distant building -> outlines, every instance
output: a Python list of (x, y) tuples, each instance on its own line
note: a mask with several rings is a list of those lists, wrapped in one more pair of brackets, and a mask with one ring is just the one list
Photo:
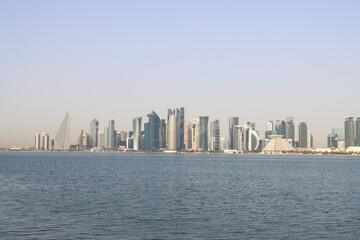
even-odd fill
[(337, 135), (333, 133), (329, 133), (331, 134), (328, 134), (327, 139), (327, 147), (330, 148), (338, 148), (338, 145), (339, 139)]
[(191, 139), (192, 141), (191, 130), (191, 123), (189, 121), (185, 121), (184, 124), (184, 141), (185, 149), (187, 150), (192, 148), (192, 143)]
[[(217, 119), (210, 123), (210, 138), (208, 139), (212, 138), (213, 143), (211, 144), (211, 148), (209, 148), (209, 150), (216, 151), (220, 150), (220, 121)], [(210, 147), (210, 144), (209, 145)]]
[(159, 148), (166, 148), (166, 124), (165, 119), (161, 119), (159, 123)]
[(229, 139), (229, 144), (228, 149), (232, 149), (231, 150), (235, 149), (234, 144), (233, 146), (234, 139), (233, 134), (234, 130), (234, 126), (239, 124), (239, 118), (237, 117), (229, 117), (229, 136), (228, 141)]
[(228, 137), (224, 137), (220, 138), (220, 149), (224, 151), (225, 150), (229, 149), (229, 141)]
[(295, 140), (295, 126), (293, 117), (287, 117), (286, 120), (286, 139), (290, 139)]
[(356, 119), (355, 124), (355, 142), (356, 146), (360, 146), (360, 117)]
[(69, 150), (70, 148), (70, 132), (71, 118), (69, 114), (67, 112), (60, 127), (55, 137), (55, 149), (58, 150)]
[(99, 126), (99, 122), (98, 120), (94, 118), (91, 122), (90, 125), (90, 129), (89, 146), (92, 147), (97, 147), (98, 145), (98, 136)]
[(40, 150), (41, 148), (40, 133), (36, 133), (35, 138), (35, 145), (34, 146), (35, 150)]
[(277, 135), (282, 135), (284, 139), (285, 137), (286, 139), (286, 125), (285, 121), (281, 120), (275, 120), (275, 131)]
[(50, 149), (50, 138), (48, 133), (42, 133), (42, 135), (41, 139), (42, 143), (41, 148), (46, 151), (49, 151)]
[[(182, 107), (180, 107), (180, 109), (177, 108), (173, 110), (172, 109), (168, 109), (168, 115), (167, 122), (168, 120), (167, 128), (169, 128), (169, 117), (174, 114), (176, 118), (176, 134), (177, 132), (176, 139), (176, 146), (177, 150), (180, 150), (185, 148), (184, 143), (184, 127), (185, 109)], [(167, 134), (166, 139), (167, 137), (167, 142), (169, 141), (168, 137), (169, 133), (169, 129), (167, 129)]]
[(344, 125), (345, 133), (345, 147), (346, 149), (351, 146), (355, 146), (355, 127), (353, 117), (348, 117), (350, 118), (346, 118)]
[(105, 147), (105, 131), (98, 131), (98, 147), (102, 149), (106, 148)]
[(153, 111), (146, 116), (149, 118), (149, 122), (144, 124), (145, 136), (145, 144), (144, 149), (148, 151), (151, 150), (155, 150), (159, 149), (160, 129), (160, 119), (158, 115)]
[(141, 125), (142, 117), (138, 117), (138, 118), (133, 119), (133, 149), (137, 151), (140, 150), (140, 145), (141, 129)]
[(201, 116), (199, 117), (200, 121), (200, 149), (207, 151), (208, 149), (208, 121), (209, 117), (207, 116)]
[(80, 132), (80, 136), (78, 138), (78, 149), (81, 150), (88, 149), (86, 148), (90, 147), (89, 142), (90, 137), (85, 131), (81, 130)]
[(191, 124), (192, 138), (192, 149), (197, 150), (201, 149), (200, 148), (200, 119), (198, 118), (193, 118), (192, 125)]
[(267, 154), (273, 154), (287, 152), (291, 151), (295, 151), (295, 150), (287, 140), (282, 138), (284, 136), (280, 135), (272, 135), (270, 136), (270, 140), (269, 142), (263, 150), (264, 153)]
[(168, 150), (175, 150), (176, 152), (178, 144), (177, 143), (178, 138), (177, 131), (178, 130), (177, 126), (177, 118), (174, 111), (168, 118)]
[(307, 148), (308, 146), (308, 135), (307, 126), (305, 122), (300, 122), (299, 125), (299, 141), (298, 139), (299, 144), (299, 148)]

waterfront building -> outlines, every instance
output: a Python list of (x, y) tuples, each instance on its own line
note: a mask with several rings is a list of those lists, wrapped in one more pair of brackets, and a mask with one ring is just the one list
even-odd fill
[(98, 136), (99, 126), (99, 122), (98, 120), (94, 118), (91, 122), (90, 125), (90, 132), (89, 143), (90, 147), (97, 147), (98, 145)]
[(356, 146), (360, 146), (360, 118), (359, 116), (356, 120), (355, 125), (355, 142)]
[(127, 137), (126, 140), (126, 149), (133, 149), (133, 137)]
[(161, 119), (159, 123), (159, 148), (166, 148), (166, 124), (165, 119)]
[(274, 131), (274, 121), (268, 121), (267, 124), (267, 131)]
[(81, 150), (87, 149), (89, 146), (89, 141), (90, 137), (89, 136), (85, 131), (81, 130), (80, 132), (80, 136), (78, 138), (78, 149)]
[(283, 139), (282, 137), (284, 136), (280, 135), (272, 135), (271, 134), (269, 143), (266, 146), (262, 151), (266, 154), (273, 154), (287, 152), (291, 151), (295, 151), (295, 150), (291, 144), (289, 143), (287, 139)]
[(160, 119), (158, 115), (153, 111), (146, 116), (149, 118), (149, 122), (144, 124), (145, 136), (145, 144), (144, 149), (148, 151), (151, 150), (156, 150), (159, 148), (160, 130)]
[(298, 139), (299, 144), (299, 148), (307, 148), (308, 146), (308, 135), (307, 126), (305, 122), (300, 122), (299, 125), (299, 141)]
[(215, 151), (221, 150), (220, 149), (220, 121), (217, 119), (210, 123), (210, 138), (214, 138), (214, 141), (212, 145), (213, 149), (209, 149)]
[(186, 150), (190, 149), (192, 148), (191, 133), (191, 123), (189, 121), (185, 121), (184, 124), (184, 146)]
[(337, 136), (339, 139), (339, 141), (343, 141), (344, 139), (344, 128), (332, 128), (332, 133), (336, 135), (337, 135)]
[(41, 146), (40, 133), (36, 133), (35, 138), (35, 147), (34, 145), (35, 150), (40, 150), (41, 148)]
[(191, 124), (192, 138), (192, 149), (197, 150), (201, 149), (200, 148), (200, 119), (198, 118), (193, 118), (192, 125)]
[(338, 143), (339, 139), (337, 135), (332, 132), (333, 133), (328, 134), (327, 139), (327, 147), (330, 148), (338, 148)]
[(285, 137), (286, 139), (286, 125), (285, 121), (281, 120), (275, 120), (275, 131), (277, 135), (282, 135), (284, 139)]
[(353, 117), (348, 117), (350, 118), (346, 118), (344, 125), (345, 133), (345, 147), (346, 149), (351, 146), (355, 146), (355, 129)]
[(228, 149), (229, 147), (229, 141), (228, 137), (221, 137), (220, 140), (220, 149), (223, 151)]
[(233, 143), (234, 139), (233, 138), (233, 134), (234, 130), (233, 129), (234, 126), (239, 124), (239, 118), (237, 117), (229, 117), (229, 138), (228, 136), (229, 144), (229, 149), (233, 150), (234, 148)]
[(110, 148), (109, 137), (109, 127), (104, 127), (104, 149), (108, 149)]
[(309, 128), (307, 130), (307, 148), (313, 148), (313, 137)]
[(50, 140), (50, 149), (52, 152), (55, 148), (55, 137), (52, 137)]
[[(184, 123), (185, 111), (183, 107), (180, 107), (173, 110), (172, 109), (168, 109), (168, 115), (167, 119), (168, 125), (167, 123), (167, 128), (169, 128), (169, 117), (174, 114), (176, 118), (176, 134), (177, 132), (176, 139), (176, 146), (177, 150), (180, 150), (185, 148), (184, 145)], [(167, 140), (167, 144), (169, 140), (168, 138), (169, 133), (169, 129), (167, 129), (167, 136), (166, 134)]]
[(258, 149), (260, 142), (260, 141), (259, 137), (258, 132), (256, 132), (253, 128), (249, 128), (248, 133), (248, 140), (247, 147), (248, 151), (256, 151)]
[(175, 111), (173, 111), (173, 113), (169, 116), (168, 127), (168, 149), (171, 150), (177, 150), (177, 146), (178, 146), (177, 142), (178, 138), (177, 129), (178, 131), (177, 124), (177, 118), (175, 114)]
[(50, 138), (48, 133), (42, 133), (42, 149), (46, 151), (49, 151), (50, 149)]
[(125, 131), (121, 131), (120, 134), (120, 139), (119, 146), (124, 146), (124, 147), (126, 146), (127, 132)]
[(142, 117), (138, 117), (138, 118), (133, 119), (133, 149), (137, 151), (140, 150), (140, 145), (141, 131), (141, 127)]
[(243, 134), (243, 126), (239, 125), (234, 125), (233, 128), (233, 135), (232, 133), (233, 139), (233, 149), (230, 150), (235, 150), (240, 151), (244, 150)]
[(215, 137), (209, 137), (208, 142), (208, 150), (211, 151), (215, 151)]
[(67, 113), (66, 113), (61, 125), (55, 137), (55, 149), (58, 150), (69, 150), (70, 146), (70, 134), (71, 116)]
[(286, 120), (286, 139), (290, 139), (295, 140), (295, 127), (294, 118), (292, 117), (287, 117)]
[(107, 131), (98, 131), (98, 146), (96, 147), (103, 149), (105, 148), (105, 132)]
[(207, 116), (201, 116), (199, 117), (200, 121), (200, 149), (207, 151), (208, 149), (208, 121), (209, 117)]
[(110, 120), (109, 122), (108, 133), (108, 149), (114, 150), (116, 147), (116, 135), (115, 124), (114, 120)]

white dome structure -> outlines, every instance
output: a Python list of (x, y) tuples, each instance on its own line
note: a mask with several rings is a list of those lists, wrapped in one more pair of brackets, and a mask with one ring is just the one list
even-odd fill
[(294, 146), (293, 148), (287, 140), (282, 138), (284, 136), (280, 135), (270, 135), (269, 138), (271, 139), (264, 149), (263, 150), (264, 153), (267, 154), (273, 154), (280, 153), (284, 152), (295, 151)]

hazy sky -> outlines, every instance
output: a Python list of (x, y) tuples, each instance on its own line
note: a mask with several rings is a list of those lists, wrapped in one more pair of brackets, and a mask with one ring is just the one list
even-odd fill
[(254, 121), (263, 138), (267, 120), (284, 119), (288, 116), (293, 116), (297, 126), (300, 121), (305, 121), (313, 133), (315, 146), (325, 146), (327, 134), (335, 127), (343, 127), (344, 118), (349, 116), (360, 117), (360, 1), (266, 1), (72, 1), (11, 1), (0, 1), (0, 146), (33, 146), (35, 132), (48, 132), (51, 136), (55, 135), (66, 112), (72, 115), (71, 141), (74, 145), (81, 129), (88, 131), (91, 119), (95, 117), (100, 120), (101, 128), (108, 124), (108, 120), (114, 119), (116, 130), (131, 130), (133, 117), (143, 116), (143, 123), (146, 115), (154, 109), (162, 119), (166, 117), (167, 108), (185, 107), (185, 118), (189, 120), (200, 115), (210, 116), (210, 121), (219, 118), (221, 122), (221, 136), (228, 136), (228, 116), (238, 116), (241, 122)]

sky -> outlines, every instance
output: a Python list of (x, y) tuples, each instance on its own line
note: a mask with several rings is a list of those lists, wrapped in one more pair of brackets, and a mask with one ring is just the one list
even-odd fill
[(54, 137), (67, 111), (71, 116), (71, 143), (76, 144), (81, 128), (89, 133), (89, 124), (93, 118), (98, 118), (101, 129), (113, 118), (117, 130), (132, 130), (132, 118), (140, 116), (146, 121), (146, 114), (154, 110), (162, 118), (166, 118), (168, 108), (185, 107), (185, 120), (200, 116), (209, 116), (211, 120), (220, 119), (222, 136), (228, 136), (228, 116), (238, 116), (241, 123), (253, 120), (263, 139), (267, 121), (295, 117), (296, 129), (299, 122), (306, 122), (314, 137), (315, 147), (325, 147), (327, 134), (334, 128), (342, 128), (346, 117), (360, 117), (360, 1), (305, 1), (239, 1), (61, 1), (8, 1), (2, 0), (0, 7), (0, 147), (33, 146), (35, 133), (46, 132)]

